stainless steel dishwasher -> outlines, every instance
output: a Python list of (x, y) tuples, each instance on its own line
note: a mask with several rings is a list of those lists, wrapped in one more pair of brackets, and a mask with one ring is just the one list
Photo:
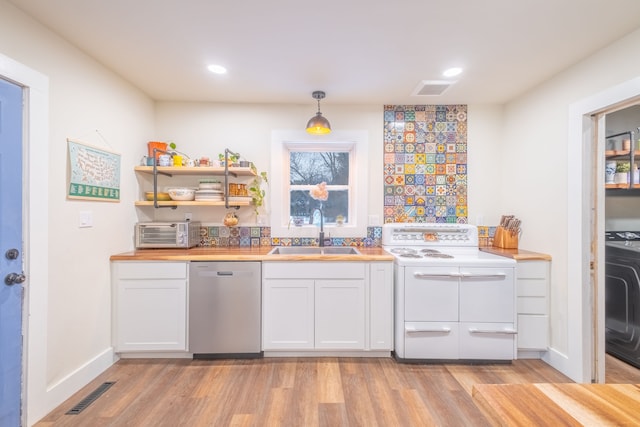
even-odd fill
[(189, 288), (189, 348), (194, 358), (231, 358), (235, 357), (248, 358), (261, 357), (261, 263), (244, 261), (232, 262), (204, 262), (192, 261), (190, 265)]

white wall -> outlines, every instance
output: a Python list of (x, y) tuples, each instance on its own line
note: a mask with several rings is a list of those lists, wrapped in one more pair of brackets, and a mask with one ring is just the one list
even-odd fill
[(568, 192), (583, 190), (568, 187), (567, 170), (569, 164), (583, 160), (567, 151), (569, 106), (584, 98), (631, 79), (640, 74), (640, 56), (636, 53), (640, 40), (640, 30), (633, 33), (553, 78), (505, 106), (503, 145), (503, 159), (511, 159), (503, 163), (501, 192), (500, 197), (503, 205), (523, 220), (522, 247), (552, 255), (551, 317), (552, 321), (551, 338), (554, 351), (566, 354), (571, 333), (579, 335), (580, 331), (568, 331), (568, 314), (580, 301), (568, 301), (568, 287), (587, 285), (568, 283), (568, 270), (580, 266), (568, 266), (568, 249), (567, 224), (581, 218), (568, 218)]
[[(42, 221), (48, 221), (48, 235), (37, 236), (37, 243), (48, 247), (48, 259), (32, 261), (31, 269), (38, 269), (38, 262), (49, 265), (47, 283), (34, 284), (33, 289), (48, 289), (47, 314), (41, 324), (31, 325), (34, 330), (46, 330), (46, 342), (34, 343), (28, 351), (46, 364), (44, 378), (35, 382), (42, 390), (30, 391), (43, 396), (43, 400), (29, 402), (29, 413), (44, 415), (98, 372), (91, 372), (90, 365), (101, 358), (108, 360), (111, 351), (109, 255), (132, 248), (130, 231), (135, 218), (133, 206), (135, 179), (129, 171), (138, 160), (139, 148), (154, 131), (154, 105), (150, 99), (96, 62), (4, 1), (0, 1), (0, 53), (49, 77), (49, 107), (50, 119), (48, 177), (34, 170), (32, 178), (40, 183), (37, 194), (26, 193), (25, 197), (32, 200), (48, 195), (48, 216), (43, 212)], [(122, 154), (121, 203), (71, 201), (66, 199), (67, 171), (67, 138), (75, 138)], [(93, 212), (94, 227), (79, 229), (79, 212), (84, 210)]]
[[(161, 102), (156, 104), (156, 139), (175, 142), (180, 150), (193, 157), (207, 156), (215, 157), (226, 148), (236, 151), (255, 163), (258, 169), (270, 171), (271, 130), (300, 130), (314, 113), (313, 105), (291, 105), (269, 104), (262, 105), (168, 102)], [(496, 203), (499, 180), (499, 169), (494, 167), (501, 154), (499, 143), (502, 114), (501, 106), (468, 106), (469, 220), (474, 224), (479, 217), (484, 218), (484, 224), (495, 225), (499, 219), (500, 209)], [(329, 119), (334, 130), (366, 130), (369, 136), (369, 175), (368, 214), (383, 217), (383, 106), (349, 105), (323, 105), (323, 115)], [(181, 219), (185, 211), (190, 210), (204, 222), (220, 222), (224, 211), (207, 209), (198, 212), (193, 208), (179, 208), (175, 211), (164, 209), (150, 212), (147, 208), (140, 208), (141, 217), (152, 219)], [(242, 222), (255, 221), (251, 210), (242, 210), (238, 213)]]

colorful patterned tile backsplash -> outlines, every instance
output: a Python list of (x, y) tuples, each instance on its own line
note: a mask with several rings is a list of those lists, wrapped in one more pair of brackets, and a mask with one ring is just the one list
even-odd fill
[[(289, 238), (287, 237), (271, 237), (271, 231), (270, 227), (258, 227), (254, 226), (248, 227), (203, 226), (201, 229), (201, 241), (199, 246), (206, 247), (241, 247), (264, 246), (314, 246), (318, 245), (318, 238), (300, 237)], [(377, 247), (381, 246), (382, 227), (367, 227), (367, 237), (355, 238), (334, 237), (329, 239), (329, 245), (336, 246)]]
[(412, 222), (467, 223), (467, 171), (466, 167), (467, 137), (467, 105), (385, 105), (384, 110), (384, 168), (384, 222)]
[[(201, 228), (201, 241), (199, 246), (206, 247), (246, 247), (269, 246), (318, 246), (318, 238), (302, 237), (289, 238), (285, 237), (270, 237), (270, 227), (245, 227), (205, 226)], [(382, 226), (367, 227), (367, 236), (362, 238), (333, 237), (329, 239), (329, 246), (381, 247)], [(478, 226), (479, 242), (480, 247), (492, 246), (496, 228), (495, 226)], [(421, 222), (423, 218), (417, 218), (415, 222)]]

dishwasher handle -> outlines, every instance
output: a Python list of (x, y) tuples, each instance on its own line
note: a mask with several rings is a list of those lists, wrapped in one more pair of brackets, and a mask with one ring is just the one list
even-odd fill
[(236, 271), (232, 270), (208, 270), (204, 271), (197, 271), (197, 277), (231, 277), (252, 276), (253, 272), (249, 271), (245, 271), (239, 270)]
[(218, 271), (216, 272), (218, 276), (233, 276), (234, 274), (234, 272), (232, 271)]

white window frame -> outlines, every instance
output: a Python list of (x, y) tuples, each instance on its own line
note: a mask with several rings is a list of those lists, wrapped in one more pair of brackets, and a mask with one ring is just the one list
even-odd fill
[(291, 148), (310, 147), (318, 151), (351, 151), (350, 160), (350, 186), (349, 209), (349, 223), (341, 226), (334, 224), (324, 224), (325, 238), (336, 237), (365, 238), (367, 234), (368, 180), (368, 133), (364, 131), (334, 131), (327, 135), (318, 136), (310, 135), (303, 131), (273, 130), (272, 135), (271, 158), (271, 169), (269, 182), (271, 213), (270, 211), (271, 237), (318, 237), (319, 227), (308, 224), (298, 227), (290, 223), (289, 208), (289, 183), (285, 179), (289, 174), (289, 152)]

